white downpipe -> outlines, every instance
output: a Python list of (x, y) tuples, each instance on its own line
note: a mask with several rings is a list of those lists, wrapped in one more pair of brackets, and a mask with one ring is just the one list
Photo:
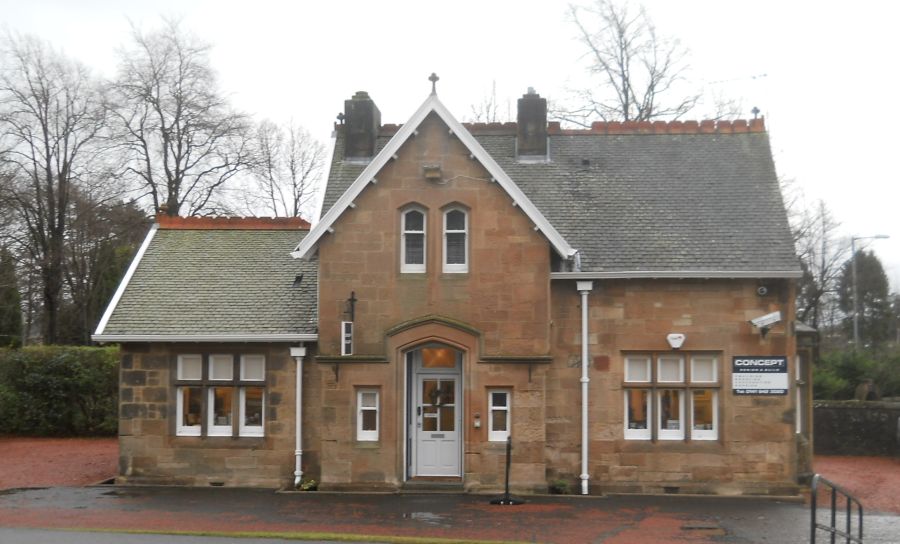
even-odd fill
[(582, 393), (582, 422), (581, 475), (581, 494), (585, 495), (589, 493), (588, 486), (589, 482), (588, 465), (589, 450), (588, 401), (590, 379), (588, 375), (588, 348), (589, 344), (588, 327), (588, 296), (593, 288), (593, 281), (577, 281), (577, 289), (581, 295), (582, 323), (581, 331), (582, 347), (581, 361), (582, 375), (580, 380)]
[(295, 417), (296, 421), (295, 432), (295, 454), (294, 487), (298, 487), (301, 483), (303, 474), (302, 467), (302, 387), (303, 359), (306, 354), (306, 348), (303, 346), (290, 348), (291, 356), (296, 360), (296, 390)]

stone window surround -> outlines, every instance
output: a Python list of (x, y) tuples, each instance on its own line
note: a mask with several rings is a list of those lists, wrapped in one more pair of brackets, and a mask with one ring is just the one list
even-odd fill
[[(237, 353), (226, 350), (216, 350), (207, 352), (179, 353), (172, 359), (171, 386), (174, 393), (175, 402), (171, 412), (173, 422), (170, 431), (174, 438), (227, 439), (256, 440), (264, 438), (265, 434), (268, 374), (264, 371), (264, 380), (248, 380), (242, 378), (243, 368), (242, 359), (246, 356), (261, 356), (265, 365), (266, 353), (249, 351)], [(234, 392), (232, 399), (232, 434), (210, 434), (210, 401), (212, 390), (217, 387), (231, 387)], [(179, 432), (181, 414), (179, 410), (182, 401), (180, 393), (182, 387), (196, 387), (201, 389), (202, 406), (200, 419), (201, 423), (200, 433), (187, 434)], [(263, 412), (262, 431), (244, 427), (242, 420), (244, 410), (245, 392), (247, 388), (263, 388)], [(232, 380), (214, 380), (210, 378), (210, 366), (211, 356), (232, 356)], [(178, 373), (181, 359), (185, 356), (200, 356), (202, 375), (200, 380), (180, 379)]]
[[(718, 351), (631, 351), (622, 353), (623, 375), (623, 439), (630, 441), (645, 441), (666, 443), (700, 441), (720, 441), (722, 437), (720, 426), (721, 373), (722, 352)], [(680, 391), (681, 431), (666, 436), (661, 427), (659, 408), (663, 390), (675, 390)], [(633, 390), (643, 390), (648, 392), (648, 433), (635, 432), (641, 429), (628, 429), (628, 393)], [(694, 399), (694, 391), (711, 390), (713, 428), (708, 430), (693, 429)], [(679, 380), (668, 381), (659, 379), (661, 358), (677, 358), (681, 359)], [(649, 380), (628, 380), (628, 361), (640, 358), (649, 358)], [(693, 379), (695, 359), (712, 358), (714, 377), (713, 381), (697, 381)]]

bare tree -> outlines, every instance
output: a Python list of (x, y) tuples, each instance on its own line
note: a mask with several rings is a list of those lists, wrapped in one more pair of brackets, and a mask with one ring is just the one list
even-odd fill
[(686, 62), (687, 50), (676, 40), (660, 36), (642, 7), (635, 13), (626, 3), (618, 4), (610, 0), (596, 0), (590, 7), (569, 6), (569, 14), (578, 31), (578, 37), (586, 49), (590, 75), (596, 79), (596, 85), (591, 88), (575, 91), (575, 107), (571, 109), (556, 109), (552, 114), (561, 120), (588, 127), (592, 119), (627, 121), (646, 121), (663, 118), (678, 119), (694, 108), (700, 98), (700, 93), (683, 92), (680, 87), (688, 66)]
[(210, 46), (183, 30), (177, 20), (165, 19), (162, 28), (148, 34), (133, 28), (132, 48), (122, 51), (118, 77), (113, 84), (113, 108), (121, 141), (128, 153), (127, 173), (149, 197), (156, 212), (164, 208), (169, 215), (196, 215), (218, 211), (225, 186), (235, 176), (250, 166), (250, 122), (246, 115), (233, 109), (218, 88), (216, 76), (210, 65), (209, 56)]
[(477, 123), (496, 123), (509, 121), (511, 117), (509, 99), (505, 103), (506, 112), (501, 111), (501, 105), (498, 101), (496, 91), (496, 81), (492, 81), (490, 94), (486, 95), (479, 103), (470, 105), (471, 114), (470, 121)]
[(48, 343), (56, 343), (59, 324), (59, 312), (63, 296), (64, 244), (68, 231), (68, 220), (74, 186), (91, 187), (107, 180), (95, 170), (106, 119), (101, 87), (82, 65), (70, 60), (35, 38), (8, 35), (3, 42), (0, 82), (0, 165), (5, 182), (0, 185), (0, 202), (16, 216), (4, 233), (24, 255), (23, 259), (33, 263), (39, 273), (42, 295), (43, 340)]
[(806, 210), (794, 216), (793, 226), (795, 233), (795, 241), (803, 272), (803, 276), (800, 282), (797, 306), (798, 318), (815, 328), (835, 321), (833, 313), (838, 308), (835, 303), (838, 290), (838, 284), (849, 249), (847, 241), (838, 237), (837, 232), (840, 224), (835, 220), (822, 200), (811, 210)]
[(316, 192), (323, 170), (326, 154), (325, 147), (311, 136), (305, 129), (292, 123), (282, 127), (266, 119), (258, 124), (255, 135), (255, 159), (251, 169), (252, 185), (246, 196), (248, 207), (254, 211), (260, 210), (274, 216), (297, 217), (310, 214), (309, 206)]

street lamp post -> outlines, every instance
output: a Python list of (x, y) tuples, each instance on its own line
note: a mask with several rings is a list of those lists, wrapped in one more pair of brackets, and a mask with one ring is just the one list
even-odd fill
[(870, 236), (855, 236), (851, 237), (851, 264), (853, 311), (853, 350), (856, 351), (859, 344), (859, 326), (858, 313), (859, 309), (857, 285), (857, 264), (855, 243), (857, 240), (878, 239), (886, 239), (890, 237), (882, 234)]

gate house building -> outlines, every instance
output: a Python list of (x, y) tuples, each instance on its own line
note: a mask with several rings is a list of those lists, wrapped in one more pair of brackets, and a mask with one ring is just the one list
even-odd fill
[(500, 489), (507, 441), (512, 440), (511, 484), (520, 491), (542, 491), (561, 479), (581, 493), (636, 492), (771, 494), (793, 493), (809, 462), (809, 368), (798, 355), (794, 300), (799, 272), (763, 121), (596, 123), (588, 130), (568, 130), (547, 121), (546, 101), (531, 90), (518, 101), (517, 123), (461, 124), (432, 92), (404, 125), (382, 125), (378, 108), (364, 91), (347, 100), (338, 124), (322, 215), (315, 227), (299, 219), (158, 217), (99, 325), (94, 340), (122, 344), (119, 483), (286, 487), (313, 478), (325, 489), (387, 489), (438, 484), (474, 492)]

